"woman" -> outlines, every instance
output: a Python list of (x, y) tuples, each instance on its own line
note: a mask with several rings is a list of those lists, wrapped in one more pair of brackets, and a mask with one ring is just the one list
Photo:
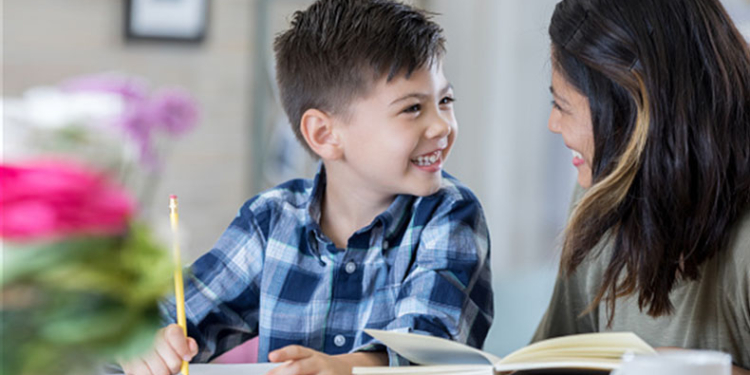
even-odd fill
[(581, 190), (565, 231), (560, 275), (548, 310), (533, 340), (598, 330), (633, 331), (653, 346), (720, 350), (732, 354), (737, 375), (750, 367), (750, 50), (718, 0), (564, 0), (557, 5), (550, 26), (553, 68), (552, 89), (554, 100), (548, 128), (562, 136), (567, 146), (573, 150)]

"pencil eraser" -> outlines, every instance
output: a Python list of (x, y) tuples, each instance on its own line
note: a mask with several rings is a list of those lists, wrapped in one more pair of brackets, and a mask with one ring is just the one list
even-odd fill
[(170, 195), (170, 197), (168, 198), (173, 199), (177, 199), (177, 196), (175, 195)]

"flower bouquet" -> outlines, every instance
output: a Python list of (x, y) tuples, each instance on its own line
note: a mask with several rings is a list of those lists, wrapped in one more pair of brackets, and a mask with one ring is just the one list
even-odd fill
[(153, 240), (147, 227), (135, 221), (135, 200), (123, 189), (109, 180), (107, 176), (80, 164), (58, 160), (51, 160), (11, 165), (0, 164), (0, 237), (3, 247), (0, 280), (2, 303), (0, 307), (0, 334), (2, 338), (0, 375), (90, 374), (100, 363), (131, 356), (149, 347), (160, 324), (157, 302), (171, 290), (172, 263), (168, 252)]
[(185, 90), (178, 87), (164, 87), (152, 90), (144, 78), (117, 73), (106, 73), (74, 77), (54, 86), (40, 86), (29, 88), (20, 98), (4, 98), (0, 109), (4, 124), (4, 132), (0, 133), (4, 157), (16, 160), (21, 160), (39, 155), (63, 155), (86, 161), (97, 168), (109, 171), (134, 194), (141, 204), (148, 205), (165, 160), (164, 153), (176, 138), (183, 136), (195, 128), (199, 119), (199, 111), (195, 99)]

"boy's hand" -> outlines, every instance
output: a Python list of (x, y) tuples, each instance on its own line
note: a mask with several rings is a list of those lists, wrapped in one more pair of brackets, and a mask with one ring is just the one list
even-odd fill
[(126, 375), (171, 375), (178, 374), (183, 360), (189, 361), (198, 353), (198, 346), (196, 342), (193, 338), (185, 337), (182, 328), (176, 324), (172, 324), (158, 331), (154, 343), (154, 347), (139, 357), (124, 361), (120, 363)]
[(288, 362), (276, 368), (267, 373), (267, 375), (351, 375), (353, 366), (366, 366), (387, 365), (387, 356), (385, 353), (373, 352), (354, 353), (332, 356), (311, 349), (296, 345), (292, 345), (274, 351), (269, 354), (269, 361), (277, 363), (282, 362)]

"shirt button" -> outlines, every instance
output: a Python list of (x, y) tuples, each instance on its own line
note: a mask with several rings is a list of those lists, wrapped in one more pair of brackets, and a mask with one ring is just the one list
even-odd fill
[(345, 271), (350, 274), (354, 273), (357, 267), (355, 263), (353, 262), (348, 262), (345, 267)]
[(388, 249), (389, 246), (389, 242), (386, 240), (385, 239), (382, 243), (382, 248), (384, 249)]
[(341, 347), (345, 345), (346, 341), (346, 338), (342, 335), (339, 334), (334, 337), (334, 343), (337, 347)]

